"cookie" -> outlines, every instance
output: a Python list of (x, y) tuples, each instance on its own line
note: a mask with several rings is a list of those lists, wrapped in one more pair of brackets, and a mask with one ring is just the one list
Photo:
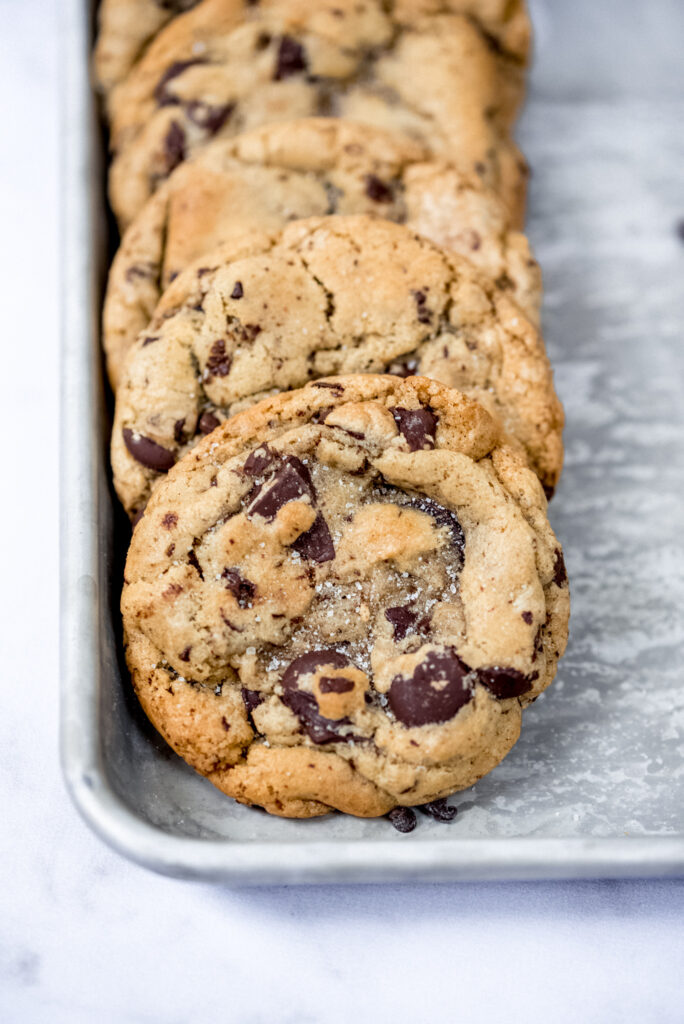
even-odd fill
[(222, 243), (232, 242), (237, 254), (256, 231), (275, 233), (294, 219), (327, 214), (375, 213), (405, 224), (444, 247), (467, 256), (490, 277), (506, 287), (531, 321), (538, 324), (541, 292), (540, 270), (523, 235), (509, 229), (506, 211), (500, 199), (477, 178), (465, 176), (450, 164), (428, 160), (423, 147), (381, 130), (341, 120), (315, 118), (269, 125), (233, 139), (216, 141), (203, 149), (195, 160), (182, 164), (148, 201), (125, 234), (110, 271), (103, 318), (103, 339), (111, 385), (117, 386), (125, 353), (151, 318), (162, 290), (193, 260)]
[(99, 88), (106, 96), (119, 82), (124, 79), (147, 45), (172, 18), (196, 6), (199, 0), (101, 0), (98, 11), (98, 36), (94, 54), (94, 65), (95, 77)]
[(155, 493), (134, 532), (126, 566), (122, 601), (127, 657), (135, 690), (148, 717), (176, 752), (230, 797), (287, 817), (312, 817), (336, 808), (359, 816), (380, 816), (396, 806), (420, 805), (471, 785), (503, 759), (519, 735), (522, 709), (551, 683), (567, 637), (568, 594), (561, 550), (547, 521), (542, 487), (517, 452), (499, 441), (496, 424), (477, 403), (429, 379), (361, 375), (326, 379), (264, 401), (225, 423), (177, 464)]
[(552, 375), (541, 337), (506, 294), (476, 272), (467, 259), (448, 253), (403, 226), (361, 215), (303, 220), (290, 225), (267, 251), (238, 260), (225, 260), (220, 250), (187, 269), (165, 292), (154, 320), (131, 348), (117, 396), (112, 439), (112, 461), (116, 491), (131, 516), (140, 511), (162, 474), (220, 420), (276, 390), (299, 387), (311, 379), (338, 373), (368, 372), (428, 375), (477, 397), (519, 442), (547, 489), (555, 487), (562, 464), (562, 409), (554, 391)]
[(500, 193), (515, 216), (519, 218), (525, 178), (524, 164), (510, 138), (510, 125), (522, 97), (523, 77), (520, 64), (503, 54), (497, 43), (466, 15), (449, 13), (419, 13), (431, 4), (420, 4), (416, 14), (411, 3), (387, 5), (380, 0), (337, 0), (331, 5), (292, 0), (274, 0), (251, 7), (249, 18), (237, 0), (206, 0), (197, 7), (165, 28), (126, 81), (111, 94), (113, 158), (110, 176), (110, 201), (124, 228), (152, 193), (180, 163), (196, 154), (211, 138), (232, 136), (263, 124), (317, 115), (338, 116), (379, 126), (420, 142), (434, 155), (449, 159), (468, 174), (476, 173)]

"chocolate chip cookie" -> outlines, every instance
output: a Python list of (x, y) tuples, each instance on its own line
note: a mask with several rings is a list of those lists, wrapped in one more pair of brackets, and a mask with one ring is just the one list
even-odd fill
[(113, 161), (110, 177), (110, 199), (121, 224), (126, 227), (150, 195), (181, 162), (195, 154), (212, 138), (229, 136), (268, 123), (315, 115), (338, 116), (380, 126), (421, 142), (432, 154), (451, 160), (468, 174), (476, 174), (501, 194), (515, 218), (520, 216), (525, 180), (524, 164), (510, 138), (509, 128), (523, 94), (522, 63), (508, 54), (472, 17), (451, 11), (477, 6), (463, 3), (445, 4), (344, 0), (315, 5), (306, 0), (273, 0), (246, 8), (235, 0), (207, 0), (166, 27), (111, 98)]
[(232, 139), (216, 141), (203, 149), (194, 161), (183, 163), (147, 202), (126, 233), (111, 268), (103, 317), (103, 342), (112, 386), (117, 386), (125, 353), (151, 318), (162, 291), (193, 259), (223, 243), (231, 242), (238, 254), (255, 231), (275, 233), (292, 220), (315, 215), (373, 213), (405, 224), (444, 247), (467, 256), (490, 277), (508, 289), (529, 319), (538, 324), (542, 275), (523, 235), (508, 228), (507, 212), (500, 199), (475, 176), (467, 177), (452, 165), (429, 160), (423, 146), (379, 129), (336, 119), (314, 118), (270, 125)]
[(224, 423), (175, 466), (152, 497), (132, 536), (122, 601), (128, 662), (137, 694), (150, 719), (176, 752), (229, 796), (282, 816), (311, 817), (335, 808), (360, 816), (382, 815), (395, 806), (424, 804), (471, 785), (499, 762), (518, 739), (522, 709), (552, 681), (567, 636), (568, 594), (562, 554), (547, 520), (541, 486), (518, 452), (499, 442), (497, 426), (482, 407), (459, 393), (427, 379), (361, 375), (326, 379), (264, 401)]
[(478, 273), (466, 259), (445, 251), (401, 225), (361, 215), (303, 220), (288, 226), (270, 250), (238, 260), (225, 260), (220, 250), (188, 268), (165, 292), (154, 320), (131, 348), (117, 396), (112, 441), (112, 461), (116, 489), (131, 516), (141, 510), (160, 476), (225, 417), (277, 390), (298, 387), (312, 379), (335, 373), (368, 372), (427, 375), (474, 395), (500, 418), (506, 430), (520, 442), (545, 486), (553, 489), (562, 465), (562, 409), (554, 391), (552, 375), (541, 337), (506, 293)]
[(139, 59), (150, 40), (174, 17), (197, 5), (198, 0), (101, 0), (98, 11), (99, 32), (94, 55), (94, 67), (96, 80), (101, 91), (107, 95), (126, 76), (135, 62)]

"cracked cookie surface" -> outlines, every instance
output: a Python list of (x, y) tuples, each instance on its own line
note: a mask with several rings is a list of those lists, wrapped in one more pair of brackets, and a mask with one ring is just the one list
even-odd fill
[(220, 250), (204, 257), (178, 277), (165, 292), (155, 317), (130, 350), (117, 396), (112, 441), (112, 462), (116, 490), (131, 517), (143, 509), (151, 491), (171, 465), (227, 416), (277, 390), (299, 387), (311, 379), (335, 373), (366, 372), (427, 375), (473, 395), (501, 420), (506, 430), (521, 444), (547, 489), (555, 487), (562, 464), (562, 408), (554, 392), (552, 374), (541, 337), (506, 293), (478, 274), (467, 260), (439, 248), (401, 225), (361, 215), (304, 220), (291, 224), (266, 251), (226, 262)]
[(551, 682), (567, 636), (568, 593), (561, 551), (547, 521), (542, 488), (517, 451), (499, 442), (497, 425), (477, 403), (428, 379), (361, 375), (326, 379), (265, 401), (226, 422), (173, 468), (134, 530), (122, 599), (128, 664), (142, 708), (173, 748), (226, 794), (279, 815), (310, 818), (335, 808), (361, 816), (383, 815), (396, 806), (424, 804), (472, 784), (501, 760), (518, 738), (522, 709)]
[(191, 261), (221, 244), (231, 243), (237, 255), (256, 231), (274, 234), (294, 219), (331, 214), (373, 213), (408, 226), (445, 248), (466, 256), (487, 275), (506, 287), (531, 321), (538, 324), (541, 289), (540, 271), (524, 235), (510, 229), (506, 209), (498, 196), (475, 176), (468, 177), (448, 163), (429, 160), (424, 147), (382, 130), (337, 119), (313, 118), (270, 125), (232, 139), (216, 141), (203, 149), (193, 161), (183, 163), (153, 195), (129, 227), (111, 267), (103, 316), (103, 341), (111, 383), (117, 388), (125, 352), (150, 320), (162, 291)]
[(475, 173), (499, 192), (515, 219), (520, 219), (525, 186), (525, 165), (510, 138), (509, 128), (523, 93), (522, 68), (470, 14), (471, 5), (342, 0), (314, 5), (303, 0), (274, 0), (249, 7), (225, 0), (207, 0), (167, 27), (111, 98), (113, 161), (110, 174), (110, 199), (121, 224), (126, 226), (157, 187), (180, 164), (217, 136), (231, 136), (266, 123), (316, 115), (342, 117), (383, 127), (427, 146), (431, 154), (450, 159), (468, 174)]

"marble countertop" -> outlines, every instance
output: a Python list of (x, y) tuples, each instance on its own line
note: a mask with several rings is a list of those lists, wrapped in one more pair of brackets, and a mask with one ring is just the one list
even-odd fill
[[(274, 887), (239, 891), (160, 878), (120, 858), (92, 835), (73, 810), (60, 776), (57, 743), (58, 516), (57, 401), (59, 310), (59, 55), (58, 0), (0, 0), (4, 58), (0, 65), (0, 92), (5, 99), (0, 161), (0, 271), (4, 335), (2, 408), (11, 431), (0, 521), (2, 525), (4, 581), (0, 594), (4, 688), (0, 726), (0, 864), (0, 1020), (10, 1022), (183, 1024), (215, 1018), (254, 1024), (436, 1019), (478, 1022), (625, 1022), (667, 1024), (681, 1021), (684, 881), (322, 887)], [(586, 11), (587, 59), (597, 64), (603, 117), (595, 132), (610, 131), (613, 104), (618, 125), (640, 124), (644, 142), (669, 138), (662, 124), (649, 135), (653, 97), (671, 90), (673, 135), (682, 109), (681, 33), (673, 29), (684, 20), (675, 0), (633, 6), (631, 31), (637, 39), (632, 96), (617, 45), (603, 61), (591, 4), (576, 5)], [(563, 60), (561, 0), (533, 3), (540, 44), (536, 85), (543, 102), (592, 101), (576, 83)], [(653, 257), (681, 283), (684, 264), (665, 229)], [(572, 388), (583, 384), (561, 358), (559, 382), (572, 414)], [(601, 12), (624, 27), (625, 5), (606, 0)], [(631, 289), (644, 288), (644, 265), (634, 262)], [(544, 253), (557, 274), (564, 241)], [(651, 302), (668, 295), (648, 279)], [(664, 548), (658, 570), (666, 576), (671, 552)], [(663, 59), (648, 62), (643, 53), (656, 46)], [(648, 210), (634, 211), (637, 224), (648, 224)], [(532, 231), (543, 210), (533, 199)], [(542, 43), (556, 38), (555, 61)], [(615, 189), (626, 185), (613, 166)]]

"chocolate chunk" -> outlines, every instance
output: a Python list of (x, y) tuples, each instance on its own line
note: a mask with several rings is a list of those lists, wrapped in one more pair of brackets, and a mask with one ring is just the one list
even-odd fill
[(449, 822), (453, 820), (457, 813), (457, 808), (448, 805), (445, 797), (441, 798), (419, 806), (419, 809), (437, 821), (442, 822)]
[(186, 439), (184, 428), (185, 424), (185, 418), (175, 421), (174, 426), (174, 438), (177, 444), (181, 445), (185, 443)]
[(248, 476), (257, 477), (262, 475), (277, 461), (278, 457), (268, 446), (263, 445), (250, 453), (243, 466), (243, 470)]
[(427, 324), (431, 324), (431, 311), (426, 307), (427, 298), (426, 291), (418, 290), (412, 293), (416, 303), (417, 309), (417, 318), (420, 323)]
[(411, 808), (401, 807), (395, 807), (387, 816), (394, 828), (398, 831), (405, 834), (412, 832), (416, 828), (417, 820), (415, 813)]
[(127, 428), (123, 428), (123, 435), (124, 442), (130, 454), (142, 465), (157, 472), (167, 472), (175, 463), (175, 457), (172, 452), (150, 439)]
[(208, 435), (220, 425), (220, 420), (214, 414), (209, 411), (205, 411), (201, 416), (198, 424), (200, 432), (205, 435)]
[(180, 99), (168, 91), (167, 86), (170, 81), (180, 75), (189, 67), (206, 63), (203, 58), (195, 58), (183, 61), (177, 61), (173, 63), (168, 67), (159, 80), (154, 91), (154, 98), (159, 106), (176, 105), (180, 103)]
[(319, 680), (319, 689), (321, 693), (340, 693), (349, 692), (354, 689), (354, 682), (348, 678), (342, 677), (321, 677)]
[(244, 293), (243, 286), (240, 281), (236, 281), (230, 296), (233, 299), (239, 299), (243, 297)]
[(241, 690), (241, 695), (247, 714), (247, 718), (250, 725), (255, 732), (257, 731), (252, 715), (253, 711), (264, 702), (264, 697), (260, 692), (247, 689), (243, 687)]
[(173, 121), (168, 130), (164, 142), (165, 173), (168, 175), (186, 158), (185, 143), (186, 139), (184, 129), (177, 121)]
[(521, 613), (522, 620), (527, 624), (530, 625), (533, 623), (533, 615), (531, 611), (525, 611)]
[(344, 718), (335, 720), (327, 719), (321, 715), (315, 698), (313, 694), (295, 689), (288, 689), (283, 694), (281, 698), (283, 702), (294, 713), (313, 742), (319, 744), (350, 740), (356, 738), (347, 732), (346, 728), (352, 724), (349, 718)]
[(344, 668), (353, 664), (351, 660), (343, 653), (335, 649), (322, 649), (311, 651), (299, 656), (293, 660), (285, 671), (281, 681), (284, 688), (296, 688), (300, 676), (314, 673), (319, 666), (330, 666), (336, 668)]
[(206, 367), (207, 376), (220, 377), (227, 376), (230, 371), (232, 364), (232, 357), (226, 353), (224, 339), (219, 339), (212, 345)]
[(394, 198), (393, 191), (390, 185), (384, 182), (374, 174), (367, 174), (365, 180), (365, 190), (368, 197), (373, 201), (379, 203), (391, 203)]
[(331, 534), (326, 521), (320, 511), (309, 530), (299, 536), (292, 546), (303, 558), (320, 564), (335, 559), (335, 550)]
[(187, 556), (189, 564), (193, 566), (202, 580), (204, 580), (204, 577), (202, 569), (194, 549), (190, 549)]
[(395, 407), (390, 410), (401, 433), (407, 441), (410, 451), (426, 450), (434, 448), (435, 444), (436, 428), (438, 422), (437, 418), (431, 410), (425, 408), (413, 409), (407, 409), (399, 407)]
[(203, 101), (196, 100), (185, 104), (185, 110), (189, 119), (210, 136), (217, 134), (232, 114), (235, 108), (235, 102), (217, 106), (213, 106)]
[(472, 689), (464, 680), (470, 670), (452, 648), (442, 652), (431, 651), (415, 668), (411, 677), (400, 675), (394, 677), (388, 694), (389, 706), (398, 720), (409, 727), (448, 721), (473, 698)]
[(386, 372), (404, 378), (417, 374), (419, 366), (419, 359), (415, 356), (407, 356), (394, 361), (388, 365)]
[(312, 382), (311, 386), (320, 389), (328, 389), (334, 391), (336, 395), (341, 396), (344, 392), (344, 387), (338, 383), (320, 380), (318, 381)]
[(567, 574), (563, 554), (560, 548), (555, 550), (554, 557), (554, 582), (559, 587), (563, 587), (567, 582)]
[(243, 577), (238, 570), (226, 567), (222, 572), (221, 577), (225, 582), (225, 586), (235, 597), (240, 608), (250, 608), (252, 605), (252, 600), (256, 591), (256, 587), (254, 583)]
[(279, 509), (290, 501), (308, 496), (312, 503), (315, 501), (315, 493), (309, 472), (304, 464), (297, 458), (293, 456), (285, 456), (274, 476), (259, 491), (248, 511), (249, 516), (259, 515), (269, 521), (274, 519)]
[(274, 80), (279, 81), (303, 71), (306, 71), (308, 66), (305, 52), (301, 44), (291, 37), (284, 35), (280, 40), (277, 53), (276, 64), (273, 76)]
[(439, 527), (445, 527), (449, 529), (453, 546), (460, 552), (462, 559), (465, 551), (465, 535), (456, 514), (452, 511), (426, 497), (412, 500), (408, 503), (408, 507), (413, 507), (430, 515), (435, 521)]
[(496, 697), (503, 700), (520, 696), (530, 690), (533, 682), (538, 676), (537, 671), (528, 677), (516, 669), (496, 666), (477, 669), (478, 680)]
[(191, 646), (187, 646), (179, 655), (180, 660), (184, 662), (188, 662), (190, 657), (191, 650)]
[(385, 610), (385, 618), (392, 624), (394, 639), (399, 641), (404, 639), (408, 633), (412, 631), (417, 621), (417, 613), (405, 606), (398, 606)]

